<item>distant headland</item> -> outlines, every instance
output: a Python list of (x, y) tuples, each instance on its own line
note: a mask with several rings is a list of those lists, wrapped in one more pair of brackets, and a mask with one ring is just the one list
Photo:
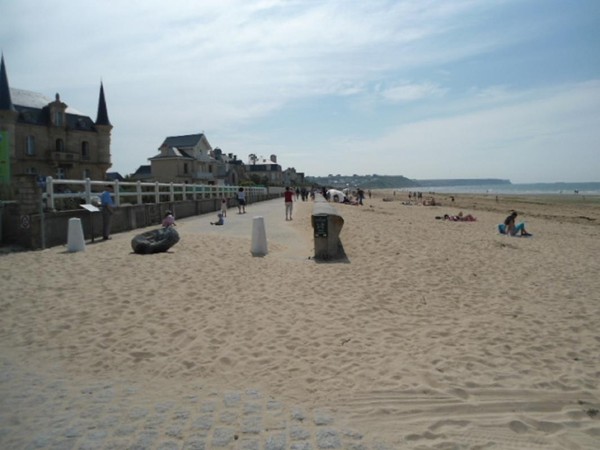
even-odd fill
[(505, 179), (497, 179), (487, 178), (485, 179), (431, 179), (415, 180), (420, 186), (435, 187), (468, 186), (497, 185), (510, 185), (512, 181)]
[(484, 179), (410, 179), (402, 175), (394, 176), (372, 174), (374, 175), (330, 175), (323, 177), (315, 177), (307, 176), (306, 179), (309, 183), (340, 188), (351, 187), (349, 188), (359, 187), (367, 189), (382, 189), (432, 187), (471, 186), (494, 185), (511, 185), (511, 180), (486, 178)]

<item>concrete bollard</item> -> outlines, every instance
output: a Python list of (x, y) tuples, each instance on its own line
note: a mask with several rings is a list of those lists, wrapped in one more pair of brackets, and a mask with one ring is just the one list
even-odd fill
[(67, 250), (71, 252), (85, 251), (85, 243), (81, 221), (79, 218), (70, 218), (68, 224)]
[(253, 218), (252, 239), (251, 252), (253, 256), (265, 256), (267, 253), (267, 243), (265, 227), (264, 218), (259, 216)]

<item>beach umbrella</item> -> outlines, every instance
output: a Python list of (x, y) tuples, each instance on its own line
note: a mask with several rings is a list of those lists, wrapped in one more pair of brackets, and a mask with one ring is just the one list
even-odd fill
[(339, 202), (343, 202), (346, 197), (346, 195), (341, 191), (335, 189), (331, 189), (327, 191), (330, 201), (336, 201), (335, 198), (337, 195), (337, 201)]

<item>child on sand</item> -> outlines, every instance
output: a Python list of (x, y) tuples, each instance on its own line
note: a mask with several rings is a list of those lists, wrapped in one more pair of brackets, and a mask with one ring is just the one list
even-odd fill
[(166, 228), (173, 226), (176, 226), (172, 212), (169, 210), (167, 210), (163, 219), (162, 224), (163, 227)]
[(222, 217), (227, 217), (227, 200), (226, 198), (222, 198), (221, 203), (221, 214), (224, 216)]
[(224, 225), (223, 213), (218, 213), (218, 220), (215, 222), (210, 222), (211, 225)]

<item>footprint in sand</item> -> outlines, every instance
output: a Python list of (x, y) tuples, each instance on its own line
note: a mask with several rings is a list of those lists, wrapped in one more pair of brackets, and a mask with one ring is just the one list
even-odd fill
[(518, 434), (526, 433), (529, 431), (529, 427), (527, 425), (520, 421), (516, 420), (509, 422), (509, 428), (514, 432)]

